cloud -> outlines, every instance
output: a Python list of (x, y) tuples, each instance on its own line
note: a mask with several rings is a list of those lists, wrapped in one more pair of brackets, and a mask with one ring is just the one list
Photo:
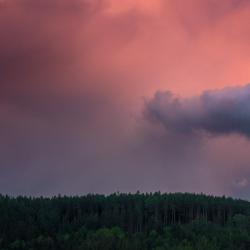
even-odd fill
[[(241, 141), (242, 138), (226, 136), (227, 139), (215, 136), (207, 142), (193, 135), (199, 130), (203, 130), (195, 117), (203, 118), (199, 97), (185, 99), (175, 96), (171, 93), (159, 95), (156, 99), (162, 99), (162, 111), (159, 112), (159, 102), (151, 100), (152, 107), (160, 114), (158, 119), (151, 113), (149, 117), (157, 122), (151, 124), (140, 118), (142, 105), (141, 96), (150, 96), (158, 89), (167, 89), (185, 96), (194, 95), (206, 89), (228, 86), (235, 82), (240, 84), (249, 81), (249, 1), (227, 0), (220, 1), (210, 0), (167, 1), (163, 0), (148, 1), (138, 0), (119, 1), (114, 0), (7, 0), (0, 3), (0, 54), (0, 191), (11, 194), (53, 195), (59, 193), (71, 194), (92, 192), (137, 191), (200, 191), (218, 193), (232, 193), (230, 188), (235, 188), (233, 180), (239, 180), (244, 177), (249, 180), (249, 142)], [(166, 99), (169, 107), (168, 113), (172, 115), (166, 122), (164, 110)], [(215, 134), (215, 125), (209, 125), (210, 133)], [(237, 196), (241, 195), (242, 189), (237, 189)], [(168, 133), (166, 126), (170, 129), (176, 133)]]
[(245, 188), (248, 184), (248, 180), (246, 178), (242, 178), (242, 179), (237, 180), (233, 183), (238, 187), (241, 188)]
[(239, 134), (250, 138), (250, 84), (247, 85), (242, 87), (230, 87), (219, 90), (204, 91), (200, 96), (186, 98), (182, 98), (170, 92), (157, 92), (151, 100), (146, 101), (146, 111), (145, 113), (148, 118), (165, 126), (166, 129), (173, 132), (178, 133), (188, 134), (200, 132), (207, 132), (216, 135)]

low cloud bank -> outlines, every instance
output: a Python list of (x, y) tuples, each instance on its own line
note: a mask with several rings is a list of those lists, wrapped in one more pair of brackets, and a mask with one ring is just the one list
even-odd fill
[(169, 132), (186, 133), (188, 134), (193, 133), (202, 132), (202, 131), (217, 135), (238, 134), (248, 137), (250, 137), (250, 84), (242, 87), (233, 87), (217, 90), (205, 91), (199, 96), (187, 98), (184, 98), (177, 96), (170, 92), (157, 92), (152, 99), (146, 101), (146, 117), (151, 120), (163, 124)]

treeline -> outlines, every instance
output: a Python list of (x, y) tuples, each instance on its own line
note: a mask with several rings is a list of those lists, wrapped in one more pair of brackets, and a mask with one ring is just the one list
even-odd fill
[(148, 194), (122, 194), (116, 193), (108, 196), (100, 195), (88, 195), (80, 197), (76, 196), (72, 197), (35, 198), (21, 197), (13, 198), (6, 196), (0, 196), (0, 249), (45, 249), (62, 249), (69, 250), (88, 249), (99, 250), (111, 249), (127, 250), (139, 249), (143, 250), (154, 249), (250, 249), (250, 203), (242, 200), (235, 200), (231, 198), (179, 193), (171, 194), (152, 193)]

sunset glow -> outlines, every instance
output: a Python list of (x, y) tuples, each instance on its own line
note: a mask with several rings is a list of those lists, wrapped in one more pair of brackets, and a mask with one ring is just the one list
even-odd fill
[(250, 1), (244, 0), (125, 0), (10, 0), (0, 2), (0, 114), (1, 118), (0, 133), (0, 191), (9, 194), (48, 195), (96, 192), (107, 193), (118, 191), (130, 192), (160, 190), (165, 192), (182, 191), (232, 195), (236, 197), (249, 197), (250, 184), (250, 86), (250, 27), (249, 23)]

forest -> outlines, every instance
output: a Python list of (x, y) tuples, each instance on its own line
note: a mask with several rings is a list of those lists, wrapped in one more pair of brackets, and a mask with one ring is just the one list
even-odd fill
[(221, 249), (236, 250), (250, 249), (250, 202), (238, 199), (234, 199), (227, 197), (217, 197), (200, 194), (178, 193), (169, 194), (153, 193), (138, 193), (134, 194), (115, 193), (110, 195), (89, 194), (84, 196), (58, 196), (49, 198), (43, 197), (12, 197), (0, 195), (0, 250), (7, 250), (14, 249), (21, 250), (145, 250), (217, 250)]

